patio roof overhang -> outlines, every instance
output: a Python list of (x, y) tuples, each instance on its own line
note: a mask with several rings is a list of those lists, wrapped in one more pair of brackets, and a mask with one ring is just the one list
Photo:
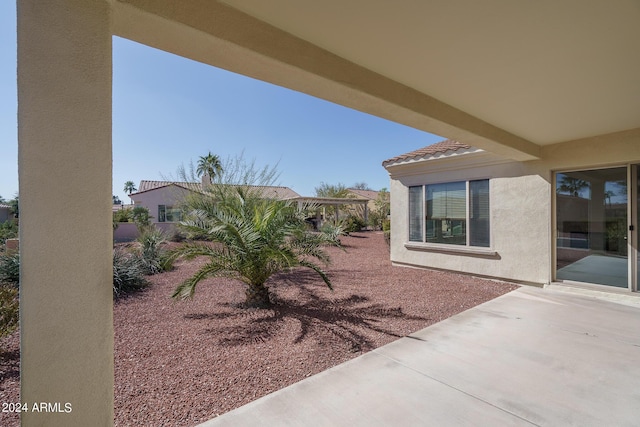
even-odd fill
[(306, 93), (477, 147), (514, 160), (532, 160), (551, 153), (540, 148), (640, 128), (640, 87), (640, 25), (640, 10), (635, 2), (618, 0), (604, 3), (599, 1), (535, 2), (514, 5), (511, 1), (482, 2), (412, 3), (410, 7), (387, 1), (365, 3), (330, 0), (322, 2), (231, 0), (216, 2), (193, 0), (180, 2), (180, 8), (172, 1), (118, 0), (114, 1), (114, 33), (160, 49)]

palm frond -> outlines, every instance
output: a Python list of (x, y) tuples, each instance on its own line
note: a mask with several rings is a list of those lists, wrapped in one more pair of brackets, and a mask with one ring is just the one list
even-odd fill
[(318, 273), (325, 283), (330, 290), (333, 290), (333, 286), (329, 278), (325, 272), (318, 266), (311, 262), (306, 260), (301, 260), (300, 263), (301, 266), (309, 268), (313, 270), (317, 273)]
[(217, 257), (198, 270), (195, 274), (184, 281), (178, 286), (172, 295), (173, 298), (182, 300), (192, 298), (195, 293), (196, 287), (202, 280), (212, 277), (225, 277), (238, 278), (237, 274), (233, 271), (233, 263), (228, 264), (229, 258), (225, 257)]

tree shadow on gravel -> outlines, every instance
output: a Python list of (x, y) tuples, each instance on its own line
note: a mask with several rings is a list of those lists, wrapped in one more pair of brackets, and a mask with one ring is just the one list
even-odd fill
[(392, 308), (375, 303), (369, 303), (369, 297), (355, 294), (339, 300), (328, 300), (316, 296), (308, 289), (309, 300), (302, 302), (296, 300), (273, 297), (274, 303), (270, 309), (203, 314), (189, 314), (184, 318), (196, 320), (236, 319), (238, 324), (205, 329), (205, 333), (221, 336), (219, 344), (225, 346), (238, 346), (264, 342), (279, 334), (283, 327), (290, 327), (292, 318), (299, 326), (299, 332), (293, 343), (299, 343), (310, 335), (331, 340), (336, 339), (346, 344), (352, 352), (368, 351), (375, 348), (375, 344), (362, 330), (366, 330), (399, 338), (403, 336), (382, 326), (385, 319), (401, 318), (426, 322), (431, 319), (405, 314), (400, 307)]

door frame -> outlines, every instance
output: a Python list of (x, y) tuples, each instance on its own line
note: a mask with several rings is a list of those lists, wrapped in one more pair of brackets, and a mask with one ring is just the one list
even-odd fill
[(628, 183), (627, 187), (628, 195), (628, 259), (629, 288), (631, 292), (638, 292), (638, 275), (640, 274), (638, 262), (638, 231), (640, 220), (638, 208), (638, 200), (640, 197), (639, 181), (638, 183), (640, 164), (628, 164)]

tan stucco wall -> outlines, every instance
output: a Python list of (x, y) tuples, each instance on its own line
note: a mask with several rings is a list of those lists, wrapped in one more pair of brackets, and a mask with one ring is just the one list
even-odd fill
[[(473, 274), (541, 284), (551, 282), (553, 273), (555, 232), (553, 220), (553, 171), (565, 169), (583, 169), (640, 163), (640, 131), (630, 131), (602, 137), (591, 140), (583, 140), (547, 147), (547, 159), (529, 162), (508, 162), (482, 166), (467, 160), (467, 167), (461, 159), (419, 163), (393, 168), (391, 172), (391, 195), (392, 215), (391, 260), (396, 263), (458, 271)], [(408, 240), (408, 186), (451, 181), (491, 178), (490, 196), (491, 212), (491, 247), (498, 256), (481, 256), (470, 254), (454, 254), (435, 251), (421, 251), (404, 247)]]
[[(113, 424), (113, 348), (111, 174), (111, 57), (110, 2), (106, 0), (22, 0), (18, 2), (18, 127), (19, 149), (21, 284), (20, 300), (21, 354), (21, 400), (30, 405), (29, 411), (21, 414), (23, 426), (105, 426)], [(51, 404), (49, 411), (33, 412), (31, 405), (42, 402)]]

